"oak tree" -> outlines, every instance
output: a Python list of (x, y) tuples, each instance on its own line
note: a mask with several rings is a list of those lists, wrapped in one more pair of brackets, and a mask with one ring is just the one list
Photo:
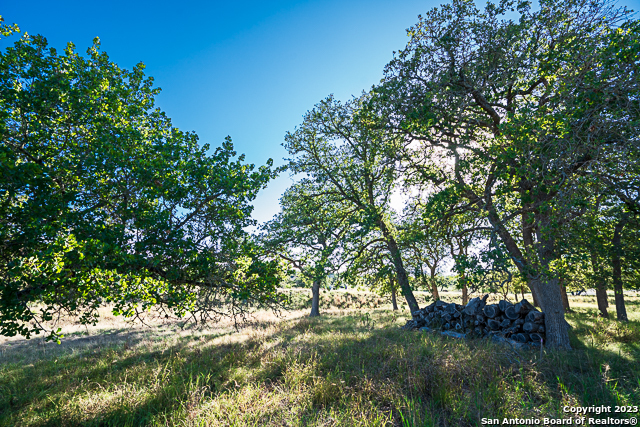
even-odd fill
[[(153, 103), (159, 89), (153, 87), (153, 79), (145, 77), (142, 62), (130, 70), (121, 69), (101, 50), (98, 38), (82, 57), (70, 42), (62, 54), (49, 47), (44, 37), (24, 35), (0, 54), (0, 282), (0, 334), (28, 336), (48, 330), (49, 338), (57, 339), (61, 334), (46, 323), (62, 312), (79, 315), (82, 323), (96, 322), (100, 305), (112, 304), (114, 313), (131, 316), (153, 306), (179, 316), (189, 313), (198, 321), (243, 310), (237, 301), (276, 302), (277, 266), (264, 258), (243, 229), (252, 224), (250, 202), (275, 174), (270, 161), (257, 169), (237, 155), (229, 138), (211, 153), (208, 145), (199, 145), (195, 133), (179, 131)], [(3, 36), (16, 30), (4, 25)]]
[(412, 312), (419, 309), (410, 285), (397, 240), (397, 230), (391, 218), (391, 195), (399, 187), (402, 171), (393, 153), (397, 150), (396, 146), (400, 141), (374, 126), (374, 119), (362, 111), (361, 107), (367, 95), (345, 103), (338, 102), (331, 96), (319, 103), (305, 115), (303, 123), (293, 132), (287, 133), (284, 146), (290, 154), (289, 167), (294, 173), (306, 174), (309, 180), (322, 187), (313, 197), (330, 197), (353, 210), (358, 225), (366, 232), (379, 233), (392, 260), (397, 277), (397, 282)]
[(637, 144), (640, 28), (625, 8), (617, 8), (605, 1), (541, 0), (539, 10), (533, 10), (529, 2), (503, 0), (479, 10), (470, 0), (456, 0), (438, 9), (433, 9), (408, 31), (411, 40), (387, 67), (385, 81), (377, 90), (371, 108), (378, 117), (388, 117), (386, 127), (406, 139), (407, 156), (426, 181), (444, 182), (455, 210), (472, 212), (488, 221), (546, 313), (547, 337), (551, 346), (569, 348), (568, 326), (565, 320), (558, 278), (553, 273), (552, 264), (560, 255), (556, 245), (562, 230), (582, 209), (573, 202), (572, 193), (578, 188), (580, 176), (611, 158), (610, 153)]

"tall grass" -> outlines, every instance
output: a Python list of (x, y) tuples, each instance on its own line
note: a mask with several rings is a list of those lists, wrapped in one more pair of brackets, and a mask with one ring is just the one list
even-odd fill
[(562, 406), (621, 405), (640, 403), (640, 325), (636, 317), (640, 309), (637, 298), (627, 306), (635, 320), (626, 325), (597, 318), (590, 301), (572, 298), (576, 312), (569, 315), (573, 352), (517, 351), (485, 341), (459, 341), (421, 332), (400, 331), (408, 313), (397, 314), (385, 308), (362, 310), (327, 309), (322, 318), (308, 319), (303, 312), (281, 319), (265, 315), (238, 332), (230, 328), (180, 330), (172, 324), (152, 329), (112, 329), (108, 332), (71, 335), (63, 345), (13, 340), (0, 343), (0, 426), (402, 426), (481, 426), (481, 418), (569, 418)]

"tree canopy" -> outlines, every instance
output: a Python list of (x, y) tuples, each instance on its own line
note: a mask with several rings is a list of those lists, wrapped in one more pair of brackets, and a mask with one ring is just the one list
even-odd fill
[(307, 114), (303, 123), (295, 132), (286, 134), (284, 146), (291, 156), (289, 166), (293, 172), (307, 174), (315, 183), (325, 183), (319, 192), (311, 195), (317, 197), (331, 197), (355, 211), (354, 222), (366, 232), (380, 233), (395, 267), (398, 283), (412, 312), (419, 308), (410, 286), (397, 242), (395, 226), (391, 219), (391, 196), (400, 183), (401, 175), (400, 165), (390, 153), (396, 151), (399, 140), (372, 125), (372, 119), (362, 107), (366, 97), (342, 104), (329, 96)]
[[(489, 3), (482, 12), (471, 1), (455, 0), (441, 8), (432, 10), (409, 30), (410, 42), (387, 67), (385, 82), (374, 90), (376, 103), (371, 107), (387, 118), (386, 128), (412, 142), (404, 156), (429, 183), (447, 184), (439, 194), (457, 212), (471, 211), (486, 219), (502, 242), (511, 259), (526, 278), (547, 316), (547, 336), (553, 346), (570, 347), (558, 283), (550, 267), (560, 254), (557, 247), (562, 228), (581, 212), (580, 186), (584, 176), (606, 169), (618, 150), (637, 150), (638, 108), (638, 22), (629, 20), (627, 9), (614, 7), (606, 2), (541, 0), (539, 10), (534, 11), (529, 2), (502, 1), (496, 4)], [(515, 20), (506, 18), (508, 13), (517, 16)]]
[(270, 253), (274, 253), (299, 271), (313, 283), (311, 316), (319, 316), (319, 297), (320, 287), (329, 275), (338, 271), (342, 263), (340, 252), (349, 233), (353, 233), (352, 220), (354, 209), (347, 206), (339, 199), (323, 194), (323, 187), (308, 180), (302, 180), (287, 189), (280, 200), (281, 210), (273, 219), (262, 226), (262, 241), (265, 249)]
[[(209, 145), (199, 145), (196, 133), (179, 131), (153, 103), (159, 89), (153, 87), (153, 79), (144, 76), (142, 63), (129, 70), (120, 69), (101, 49), (97, 38), (83, 58), (70, 42), (62, 54), (49, 47), (44, 37), (24, 35), (0, 55), (0, 281), (0, 334), (7, 335), (39, 333), (58, 311), (81, 315), (81, 322), (95, 322), (99, 305), (114, 303), (114, 312), (129, 315), (153, 305), (180, 315), (200, 313), (202, 319), (228, 312), (224, 304), (242, 300), (276, 301), (277, 269), (273, 262), (263, 261), (244, 228), (253, 224), (250, 202), (275, 174), (271, 161), (257, 169), (235, 153), (229, 137), (209, 155)], [(16, 28), (4, 27), (2, 32), (7, 36)], [(57, 338), (58, 332), (51, 329), (49, 338)]]

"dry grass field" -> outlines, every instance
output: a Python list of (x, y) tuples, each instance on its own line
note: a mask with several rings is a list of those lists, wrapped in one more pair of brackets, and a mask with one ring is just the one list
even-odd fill
[[(483, 418), (568, 419), (572, 414), (563, 412), (564, 406), (640, 405), (640, 295), (627, 295), (627, 307), (631, 320), (628, 324), (597, 318), (595, 296), (569, 297), (575, 313), (569, 314), (573, 352), (517, 351), (485, 341), (458, 341), (423, 332), (408, 332), (398, 329), (410, 315), (405, 309), (394, 313), (386, 300), (373, 294), (338, 291), (322, 293), (322, 317), (314, 319), (307, 318), (307, 291), (287, 291), (295, 294), (296, 308), (277, 316), (269, 312), (259, 312), (237, 331), (231, 321), (199, 329), (176, 322), (162, 323), (149, 318), (150, 326), (128, 323), (104, 310), (101, 322), (93, 327), (76, 326), (70, 318), (62, 327), (67, 334), (60, 345), (36, 339), (0, 338), (0, 426), (480, 426)], [(442, 298), (454, 302), (460, 295), (444, 292)], [(634, 414), (617, 413), (609, 417), (628, 418)]]

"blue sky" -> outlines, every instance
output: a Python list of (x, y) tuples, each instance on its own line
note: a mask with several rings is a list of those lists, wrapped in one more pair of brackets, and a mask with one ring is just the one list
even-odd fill
[[(260, 165), (271, 157), (277, 165), (284, 163), (285, 151), (281, 146), (285, 133), (301, 123), (303, 114), (332, 92), (339, 99), (345, 100), (368, 89), (382, 78), (383, 67), (392, 57), (392, 51), (403, 48), (408, 39), (404, 30), (417, 21), (417, 15), (430, 9), (435, 3), (420, 1), (289, 1), (284, 0), (275, 2), (135, 1), (86, 2), (82, 1), (57, 1), (3, 2), (0, 12), (8, 23), (17, 23), (22, 31), (44, 35), (53, 47), (61, 47), (73, 40), (79, 52), (84, 52), (95, 36), (100, 37), (102, 48), (121, 67), (130, 68), (140, 60), (146, 64), (146, 74), (154, 77), (156, 85), (163, 89), (156, 102), (180, 129), (196, 131), (202, 142), (217, 146), (230, 134), (238, 152), (246, 154), (247, 161)], [(255, 202), (254, 217), (261, 221), (269, 220), (278, 210), (278, 198), (291, 181), (286, 173), (262, 192)]]
[[(24, 32), (44, 35), (54, 47), (61, 47), (73, 40), (79, 52), (84, 52), (94, 37), (100, 36), (102, 47), (119, 66), (129, 68), (139, 62), (145, 62), (147, 75), (155, 77), (155, 84), (163, 89), (156, 102), (172, 119), (174, 126), (198, 133), (201, 142), (216, 147), (230, 134), (238, 152), (246, 154), (247, 161), (260, 165), (272, 157), (278, 166), (287, 153), (281, 146), (285, 134), (301, 122), (304, 113), (330, 93), (343, 101), (368, 89), (382, 78), (383, 67), (392, 57), (392, 51), (402, 49), (408, 39), (404, 30), (417, 22), (417, 17), (443, 1), (403, 0), (389, 1), (363, 0), (206, 2), (202, 1), (122, 1), (96, 2), (74, 1), (7, 1), (0, 8), (0, 12), (7, 23), (17, 23)], [(278, 198), (291, 181), (285, 173), (264, 190), (255, 202), (254, 217), (262, 222), (270, 219), (278, 210)], [(638, 1), (621, 3), (638, 10)]]

